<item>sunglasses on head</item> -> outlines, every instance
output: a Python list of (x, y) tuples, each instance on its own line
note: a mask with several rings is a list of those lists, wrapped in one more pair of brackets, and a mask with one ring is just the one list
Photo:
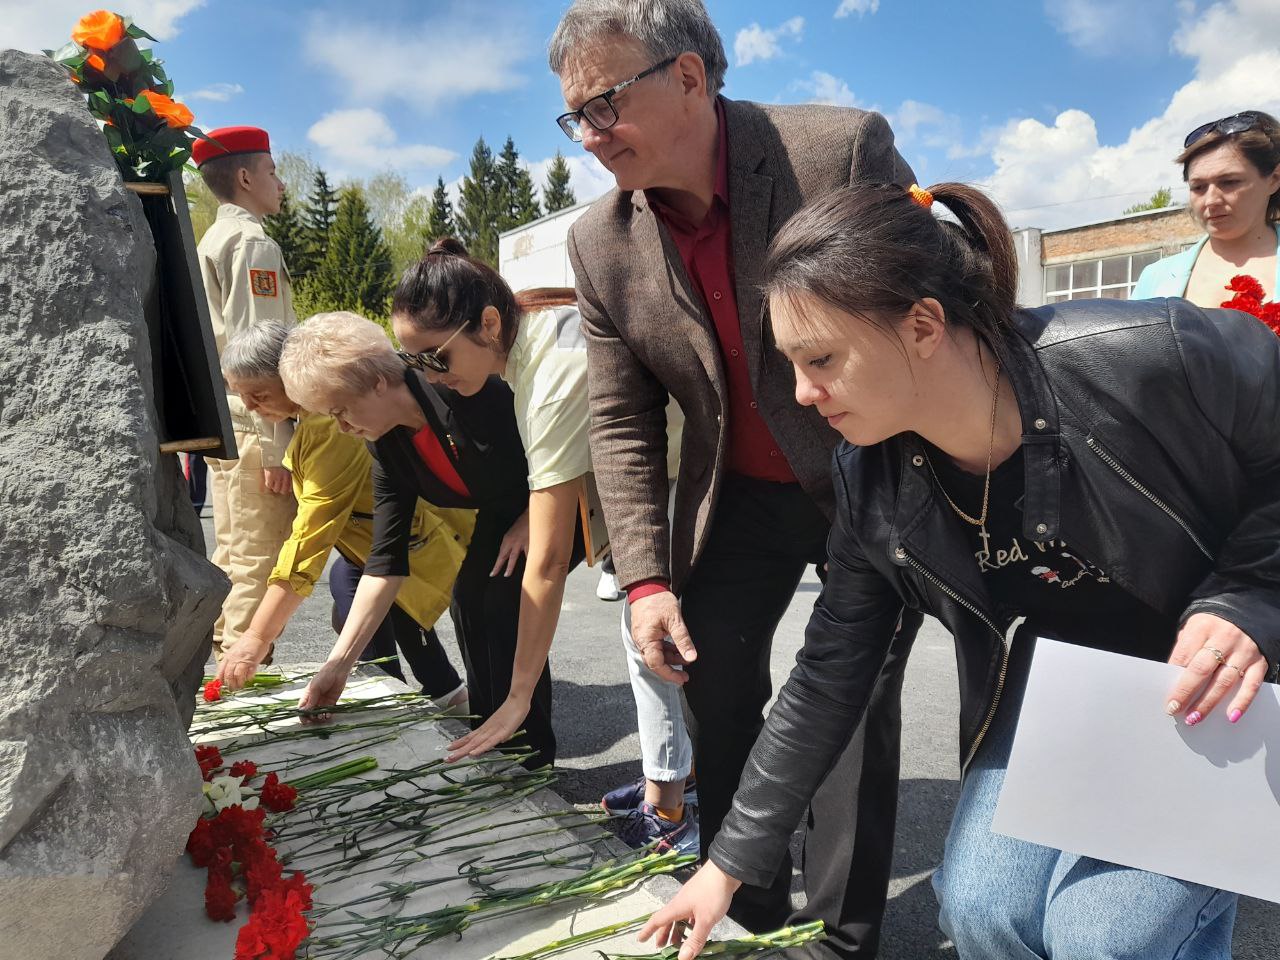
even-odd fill
[(444, 343), (439, 346), (417, 353), (398, 351), (398, 355), (403, 362), (411, 368), (420, 370), (425, 369), (442, 374), (448, 373), (450, 368), (446, 357), (443, 352), (452, 340), (467, 327), (465, 320)]
[(1240, 133), (1252, 128), (1260, 122), (1261, 116), (1259, 112), (1250, 110), (1231, 115), (1199, 126), (1192, 130), (1186, 137), (1184, 141), (1184, 148), (1188, 147), (1211, 132), (1216, 132), (1227, 136)]

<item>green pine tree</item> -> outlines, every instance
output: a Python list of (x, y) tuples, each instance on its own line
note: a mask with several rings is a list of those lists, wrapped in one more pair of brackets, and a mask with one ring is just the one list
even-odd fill
[(438, 177), (437, 184), (432, 195), (429, 213), (424, 233), (424, 250), (437, 239), (447, 236), (458, 236), (459, 230), (453, 208), (442, 177)]
[(394, 285), (391, 257), (381, 232), (372, 219), (362, 191), (356, 187), (348, 187), (341, 193), (329, 232), (327, 251), (306, 284), (309, 312), (328, 310), (350, 310), (385, 323), (389, 301)]
[(297, 210), (293, 205), (286, 190), (282, 200), (279, 213), (265, 219), (263, 225), (265, 232), (280, 246), (286, 266), (292, 278), (298, 280), (306, 277), (313, 265), (308, 255), (310, 237), (307, 228)]
[(572, 206), (578, 201), (570, 185), (570, 170), (563, 156), (558, 149), (548, 169), (542, 192), (543, 203), (548, 214)]
[(331, 229), (335, 219), (339, 198), (338, 192), (330, 187), (326, 174), (322, 169), (318, 169), (314, 177), (312, 193), (308, 199), (304, 219), (308, 240), (306, 251), (306, 261), (303, 265), (307, 274), (315, 269), (326, 254)]
[(481, 136), (474, 146), (468, 175), (463, 178), (457, 215), (458, 236), (467, 247), (471, 255), (496, 266), (498, 247), (498, 223), (501, 216), (501, 186), (492, 153)]
[(497, 174), (499, 186), (499, 194), (497, 231), (501, 233), (541, 217), (541, 209), (536, 197), (531, 176), (521, 163), (512, 137), (508, 136), (497, 163)]

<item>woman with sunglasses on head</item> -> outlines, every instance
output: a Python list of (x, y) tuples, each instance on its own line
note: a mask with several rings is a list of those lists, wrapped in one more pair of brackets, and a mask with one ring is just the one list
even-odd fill
[(1276, 300), (1280, 285), (1280, 246), (1275, 225), (1280, 218), (1280, 122), (1261, 111), (1245, 111), (1197, 127), (1186, 136), (1182, 153), (1176, 158), (1189, 189), (1190, 210), (1195, 221), (1205, 230), (1206, 236), (1187, 250), (1146, 267), (1133, 291), (1132, 298), (1183, 297), (1203, 307), (1218, 307), (1235, 295), (1227, 286), (1236, 275), (1249, 275), (1261, 284), (1267, 300)]
[[(922, 189), (867, 183), (837, 190), (798, 212), (773, 239), (764, 277), (774, 341), (795, 370), (797, 402), (815, 407), (844, 438), (832, 462), (838, 512), (828, 545), (828, 574), (795, 665), (753, 750), (734, 802), (704, 866), (640, 933), (663, 945), (684, 939), (680, 960), (696, 956), (739, 885), (771, 878), (811, 797), (862, 716), (904, 606), (935, 615), (954, 636), (960, 685), (961, 789), (940, 868), (933, 877), (942, 927), (964, 960), (1230, 958), (1235, 894), (1002, 836), (991, 830), (1036, 638), (1043, 637), (1183, 666), (1171, 691), (1141, 708), (1165, 713), (1181, 724), (1250, 725), (1249, 706), (1280, 658), (1280, 341), (1252, 317), (1172, 299), (1157, 302), (1077, 301), (1023, 311), (1016, 308), (1016, 257), (1009, 229), (992, 201), (960, 183)], [(1212, 822), (1240, 830), (1227, 807)], [(935, 198), (956, 220), (934, 215)]]
[[(369, 440), (374, 454), (373, 544), (344, 627), (327, 661), (310, 683), (299, 705), (314, 709), (336, 703), (358, 658), (393, 602), (408, 569), (412, 518), (419, 498), (438, 507), (463, 507), (477, 510), (471, 541), (454, 584), (451, 611), (466, 670), (474, 726), (480, 726), (509, 699), (516, 648), (524, 529), (529, 501), (528, 470), (510, 389), (499, 377), (484, 377), (465, 393), (433, 385), (420, 368), (447, 376), (457, 340), (441, 344), (440, 350), (398, 355), (382, 327), (352, 313), (334, 313), (314, 317), (291, 332), (280, 357), (280, 374), (290, 398), (304, 407), (333, 415), (342, 430)], [(556, 743), (551, 724), (551, 682), (545, 667), (529, 684), (525, 736), (513, 745), (536, 751), (523, 763), (531, 769), (555, 763)], [(455, 747), (451, 759), (464, 755)]]

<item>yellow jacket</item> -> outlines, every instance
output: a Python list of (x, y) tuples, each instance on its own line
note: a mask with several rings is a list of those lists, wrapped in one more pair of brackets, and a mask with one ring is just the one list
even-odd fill
[[(219, 206), (216, 218), (198, 243), (198, 257), (219, 356), (231, 338), (259, 320), (275, 320), (291, 324), (297, 322), (293, 311), (290, 281), (280, 248), (266, 233), (259, 218), (236, 204), (224, 203)], [(248, 412), (237, 394), (227, 394), (232, 421), (237, 429), (258, 434), (264, 467), (279, 467), (291, 435), (289, 421), (274, 424)]]
[[(284, 466), (291, 471), (297, 510), (290, 535), (282, 547), (268, 582), (287, 584), (298, 596), (308, 596), (323, 573), (331, 550), (335, 546), (347, 559), (363, 567), (372, 545), (373, 488), (371, 476), (372, 458), (363, 441), (341, 432), (331, 416), (303, 414), (284, 456)], [(425, 628), (430, 628), (449, 606), (452, 586), (469, 544), (476, 516), (473, 510), (436, 508), (419, 499), (415, 513), (409, 560), (410, 572), (395, 602)]]

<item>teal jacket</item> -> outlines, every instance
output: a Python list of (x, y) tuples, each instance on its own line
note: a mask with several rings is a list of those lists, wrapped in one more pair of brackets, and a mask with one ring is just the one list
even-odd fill
[[(1134, 300), (1164, 297), (1184, 297), (1192, 270), (1202, 248), (1207, 241), (1207, 237), (1202, 237), (1197, 243), (1182, 252), (1162, 259), (1144, 269), (1129, 298)], [(1272, 288), (1280, 293), (1280, 230), (1278, 234), (1277, 253), (1277, 270), (1276, 285)], [(1229, 299), (1225, 290), (1223, 300)]]

